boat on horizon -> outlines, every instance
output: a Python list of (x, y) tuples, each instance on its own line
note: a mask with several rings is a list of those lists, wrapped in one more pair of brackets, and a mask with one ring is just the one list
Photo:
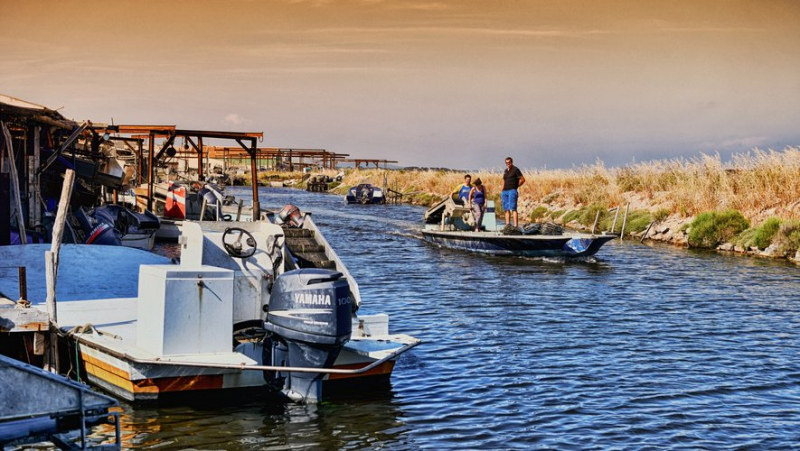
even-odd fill
[(481, 230), (475, 232), (475, 219), (471, 209), (449, 196), (427, 210), (423, 217), (424, 227), (421, 232), (426, 241), (447, 248), (500, 256), (573, 258), (593, 256), (604, 244), (619, 236), (611, 233), (598, 234), (573, 232), (564, 233), (562, 228), (553, 224), (539, 225), (518, 228), (508, 227), (497, 222), (494, 201), (488, 201)]

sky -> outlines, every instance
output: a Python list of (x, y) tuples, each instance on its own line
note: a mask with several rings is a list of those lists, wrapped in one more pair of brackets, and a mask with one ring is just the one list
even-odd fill
[(57, 109), (68, 118), (120, 124), (165, 124), (187, 129), (264, 132), (263, 146), (325, 149), (359, 158), (398, 160), (399, 165), (499, 170), (508, 155), (522, 168), (569, 168), (601, 162), (610, 167), (656, 159), (691, 158), (718, 153), (724, 158), (756, 148), (777, 150), (800, 144), (800, 0), (237, 0), (173, 1), (126, 0), (86, 1), (0, 0), (0, 93)]

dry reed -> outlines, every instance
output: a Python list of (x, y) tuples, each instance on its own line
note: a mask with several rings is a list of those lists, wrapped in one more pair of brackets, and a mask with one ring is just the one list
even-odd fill
[[(737, 210), (750, 220), (761, 221), (770, 215), (786, 219), (800, 219), (800, 147), (787, 147), (780, 151), (755, 149), (747, 153), (734, 155), (730, 162), (723, 162), (719, 155), (703, 155), (690, 159), (659, 160), (634, 164), (618, 168), (606, 168), (602, 162), (570, 169), (551, 170), (543, 169), (524, 169), (523, 173), (528, 182), (520, 191), (521, 215), (541, 204), (554, 208), (570, 208), (595, 204), (612, 206), (634, 201), (643, 209), (668, 211), (684, 217), (694, 216), (702, 212), (729, 209)], [(424, 204), (446, 195), (462, 182), (464, 173), (444, 170), (385, 170), (349, 170), (342, 185), (350, 186), (367, 182), (382, 186), (385, 174), (388, 187), (401, 192), (415, 194)], [(502, 186), (502, 172), (480, 170), (471, 173), (473, 180), (480, 177), (486, 186), (491, 197), (496, 199)]]

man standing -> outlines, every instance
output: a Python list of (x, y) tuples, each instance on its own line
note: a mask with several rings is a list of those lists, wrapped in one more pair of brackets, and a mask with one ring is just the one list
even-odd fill
[(505, 213), (505, 218), (506, 226), (510, 225), (510, 216), (513, 211), (513, 226), (518, 228), (518, 214), (517, 209), (518, 193), (518, 189), (525, 183), (525, 179), (518, 167), (513, 165), (513, 160), (510, 156), (505, 159), (506, 168), (503, 177), (503, 186), (501, 194), (502, 206)]

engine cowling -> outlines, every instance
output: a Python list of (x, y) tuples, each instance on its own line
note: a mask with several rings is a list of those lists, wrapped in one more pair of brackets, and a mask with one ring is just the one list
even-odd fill
[[(265, 364), (269, 361), (271, 365), (308, 368), (331, 368), (345, 343), (349, 340), (352, 330), (350, 289), (347, 281), (340, 272), (322, 269), (309, 268), (286, 272), (277, 278), (272, 290), (265, 328), (277, 337), (264, 344)], [(287, 374), (264, 374), (273, 381), (283, 379), (283, 392), (292, 399), (313, 402), (321, 397), (321, 384), (324, 374), (294, 371)]]

